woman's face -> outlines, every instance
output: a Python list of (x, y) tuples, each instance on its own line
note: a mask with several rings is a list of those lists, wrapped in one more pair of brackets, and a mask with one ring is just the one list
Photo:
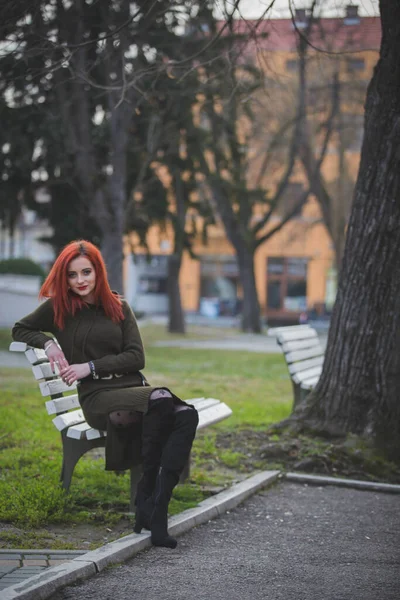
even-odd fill
[(89, 259), (83, 256), (80, 256), (70, 262), (67, 273), (68, 280), (68, 284), (72, 292), (79, 296), (87, 302), (93, 304), (95, 299), (94, 292), (96, 281), (96, 274), (93, 266)]

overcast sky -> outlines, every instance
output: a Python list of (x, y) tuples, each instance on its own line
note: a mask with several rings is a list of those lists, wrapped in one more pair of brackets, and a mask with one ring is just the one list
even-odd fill
[[(378, 0), (360, 0), (352, 2), (349, 0), (320, 0), (319, 5), (323, 7), (323, 16), (342, 16), (345, 11), (344, 7), (348, 4), (357, 4), (359, 7), (359, 14), (363, 16), (375, 16), (379, 15), (379, 4)], [(285, 18), (290, 17), (290, 12), (288, 6), (291, 1), (293, 8), (305, 8), (311, 6), (312, 0), (275, 0), (274, 7), (268, 15), (273, 18)], [(271, 0), (241, 0), (240, 5), (240, 9), (241, 13), (244, 18), (256, 18), (263, 14), (267, 7), (271, 4)], [(229, 0), (233, 4), (235, 0)]]

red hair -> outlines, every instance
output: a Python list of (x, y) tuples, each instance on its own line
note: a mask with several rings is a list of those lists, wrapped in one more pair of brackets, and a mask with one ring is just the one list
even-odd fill
[(69, 291), (68, 282), (68, 268), (71, 261), (81, 256), (85, 257), (92, 263), (96, 276), (94, 295), (96, 304), (101, 304), (107, 316), (116, 323), (124, 319), (121, 298), (112, 292), (108, 283), (106, 267), (102, 256), (98, 248), (90, 242), (83, 240), (77, 240), (66, 245), (58, 256), (41, 288), (39, 298), (52, 298), (54, 310), (54, 322), (59, 329), (63, 329), (67, 315), (73, 315), (85, 305), (85, 300)]

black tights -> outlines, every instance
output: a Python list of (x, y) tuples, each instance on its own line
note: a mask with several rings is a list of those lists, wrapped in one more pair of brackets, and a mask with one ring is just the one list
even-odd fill
[[(109, 418), (113, 425), (119, 428), (125, 428), (141, 420), (142, 415), (140, 412), (133, 410), (117, 410), (119, 411), (114, 411), (109, 414)], [(171, 393), (167, 390), (163, 388), (158, 388), (152, 392), (149, 399), (149, 410), (159, 402), (156, 403), (156, 401), (173, 399)], [(191, 409), (191, 407), (183, 405), (173, 405), (173, 410), (175, 413), (184, 410)]]
[(167, 389), (159, 388), (150, 393), (148, 412), (143, 416), (142, 429), (142, 445), (143, 475), (138, 485), (136, 500), (136, 521), (134, 531), (140, 533), (143, 527), (151, 529), (152, 544), (175, 548), (177, 543), (175, 539), (170, 537), (167, 530), (168, 514), (168, 506), (173, 489), (177, 483), (189, 457), (198, 422), (198, 414), (194, 408), (186, 405), (175, 406), (172, 395)]
[[(189, 455), (198, 421), (197, 412), (191, 407), (187, 405), (178, 405), (174, 403), (171, 392), (163, 388), (158, 388), (150, 394), (148, 412), (143, 416), (142, 441), (143, 468), (144, 472), (157, 469), (161, 466), (174, 470), (182, 470)], [(180, 455), (181, 461), (171, 457)], [(186, 437), (182, 435), (183, 430), (187, 430)]]

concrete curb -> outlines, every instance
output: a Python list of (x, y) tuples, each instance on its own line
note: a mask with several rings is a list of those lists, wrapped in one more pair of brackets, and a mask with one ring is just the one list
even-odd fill
[(60, 565), (43, 570), (40, 574), (29, 578), (17, 585), (5, 588), (1, 592), (1, 596), (2, 600), (12, 600), (16, 599), (31, 600), (44, 600), (53, 594), (60, 588), (73, 583), (80, 579), (84, 579), (96, 574), (96, 569), (94, 563), (88, 562), (81, 562), (77, 564), (73, 560)]
[(283, 477), (288, 481), (296, 483), (308, 483), (314, 485), (330, 485), (360, 489), (368, 491), (376, 491), (390, 493), (400, 493), (400, 485), (392, 484), (388, 484), (377, 482), (373, 482), (358, 480), (337, 478), (333, 477), (312, 475), (288, 472)]
[[(14, 586), (7, 587), (1, 591), (1, 600), (45, 600), (55, 593), (58, 589), (94, 575), (112, 564), (125, 561), (144, 549), (151, 546), (150, 533), (131, 534), (105, 545), (97, 550), (88, 552), (64, 564), (48, 568), (36, 575)], [(232, 487), (201, 502), (198, 507), (187, 510), (182, 513), (171, 518), (169, 522), (169, 532), (174, 535), (179, 535), (198, 525), (205, 523), (210, 520), (237, 506), (243, 501), (261, 489), (275, 482), (281, 476), (280, 471), (263, 471)]]

